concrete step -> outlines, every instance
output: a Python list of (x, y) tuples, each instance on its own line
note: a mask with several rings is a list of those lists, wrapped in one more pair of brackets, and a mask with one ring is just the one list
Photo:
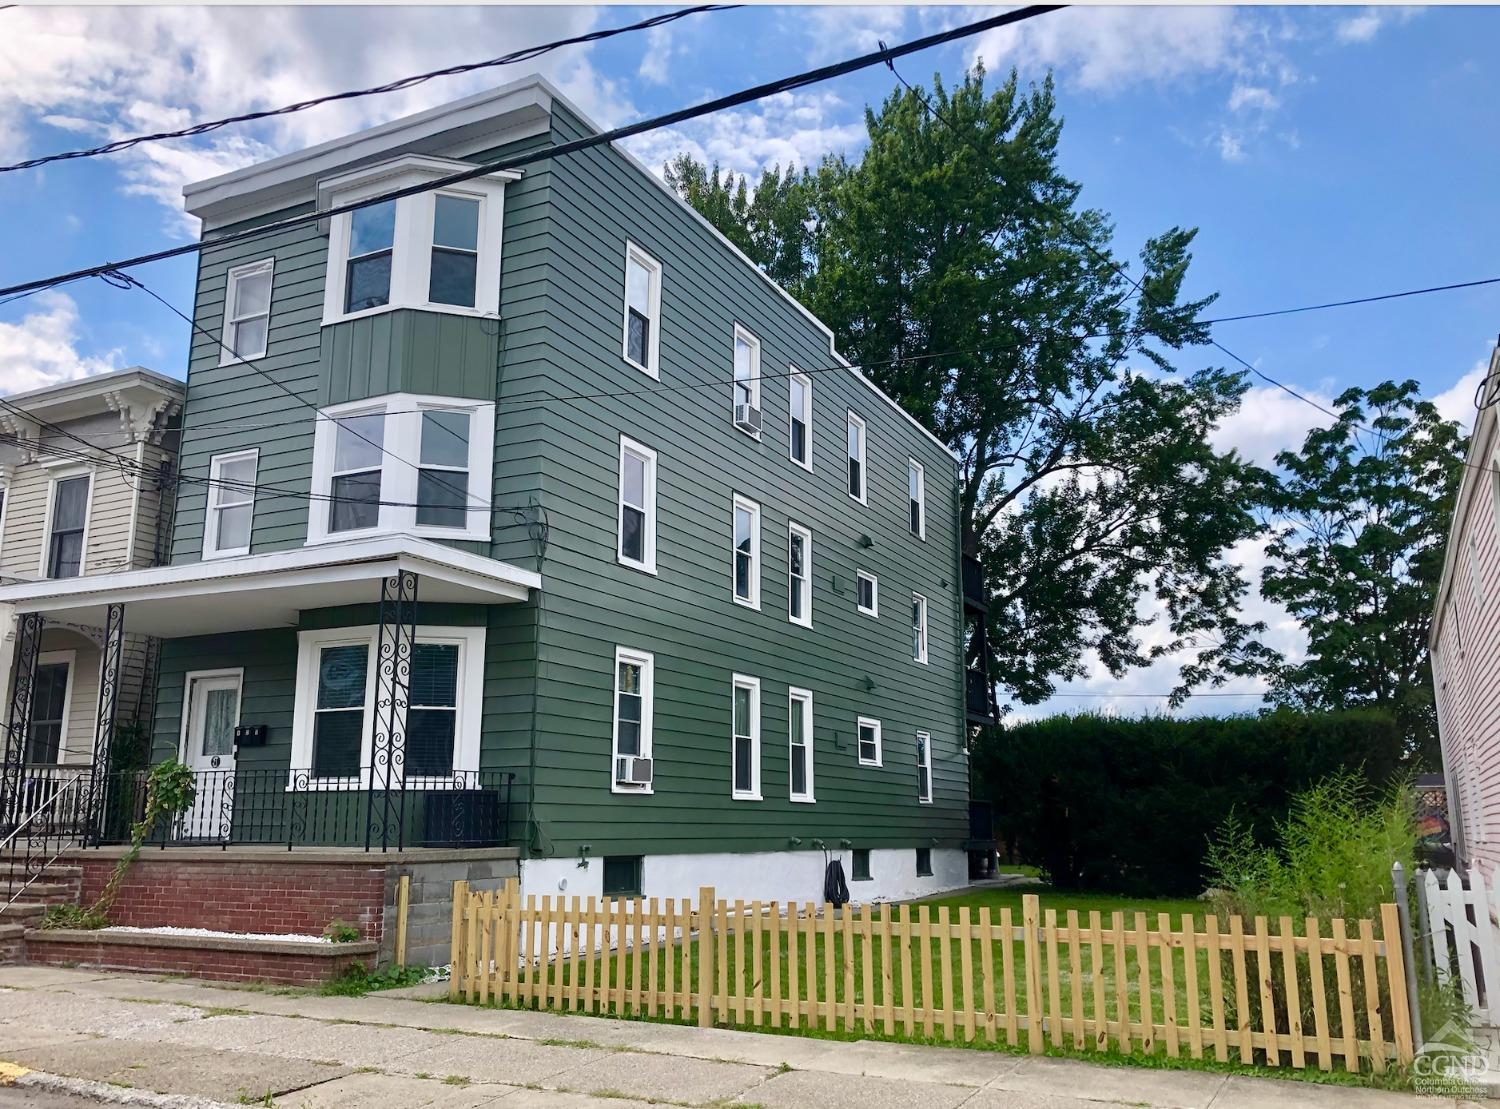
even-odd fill
[(28, 886), (24, 880), (17, 879), (12, 881), (0, 880), (0, 903), (15, 893), (23, 893), (28, 900), (46, 901), (59, 900), (72, 900), (79, 894), (75, 883), (53, 882), (42, 879), (33, 882)]

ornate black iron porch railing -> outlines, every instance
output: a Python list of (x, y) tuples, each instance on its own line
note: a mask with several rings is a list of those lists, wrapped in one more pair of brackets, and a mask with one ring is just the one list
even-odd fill
[[(254, 845), (284, 847), (334, 847), (379, 850), (508, 846), (511, 839), (514, 772), (493, 770), (457, 771), (443, 776), (392, 778), (390, 788), (381, 788), (386, 777), (367, 768), (347, 779), (316, 778), (310, 771), (273, 768), (198, 771), (193, 774), (194, 800), (186, 812), (160, 822), (145, 842), (153, 847)], [(132, 827), (146, 815), (148, 771), (97, 773), (89, 766), (28, 766), (18, 789), (14, 817), (0, 824), (0, 838), (26, 869), (58, 847), (118, 844), (130, 841)], [(10, 870), (10, 859), (0, 857), (0, 866)]]

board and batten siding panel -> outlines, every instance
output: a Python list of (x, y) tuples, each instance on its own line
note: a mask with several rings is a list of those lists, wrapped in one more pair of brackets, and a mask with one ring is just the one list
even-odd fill
[[(1450, 786), (1449, 807), (1456, 833), (1461, 835), (1465, 859), (1493, 875), (1500, 867), (1500, 637), (1495, 633), (1500, 617), (1500, 522), (1496, 515), (1496, 488), (1487, 469), (1467, 471), (1456, 511), (1457, 523), (1449, 539), (1447, 589), (1439, 598), (1441, 621), (1433, 645), (1433, 667), (1437, 713), (1445, 768)], [(1498, 447), (1493, 409), (1480, 413), (1471, 463), (1488, 463)]]
[[(586, 402), (539, 406), (533, 433), (549, 442), (544, 478), (551, 527), (542, 603), (536, 801), (542, 833), (560, 854), (589, 842), (595, 854), (784, 849), (790, 836), (853, 840), (858, 846), (955, 845), (966, 836), (967, 760), (962, 751), (955, 461), (851, 371), (833, 368), (827, 335), (619, 154), (602, 148), (570, 156), (553, 167), (553, 301), (523, 384), (507, 373), (506, 394), (519, 386), (590, 396)], [(655, 792), (649, 796), (610, 793), (613, 665), (616, 644), (655, 654)], [(621, 432), (658, 451), (658, 576), (619, 567), (614, 557), (618, 444)], [(704, 386), (652, 394), (658, 385), (620, 358), (625, 243), (628, 237), (662, 263), (661, 387)], [(762, 681), (761, 802), (730, 800), (730, 697), (735, 672)], [(759, 443), (733, 428), (730, 420), (733, 328), (738, 321), (762, 340), (764, 430)], [(738, 492), (762, 505), (761, 610), (735, 605), (730, 594), (732, 497)], [(788, 685), (813, 690), (816, 805), (788, 799)], [(787, 524), (791, 519), (813, 531), (813, 628), (794, 626), (787, 620)], [(789, 364), (810, 372), (814, 382), (813, 473), (787, 458), (788, 372)], [(845, 428), (850, 408), (868, 423), (868, 505), (846, 495)], [(922, 462), (927, 478), (927, 539), (921, 542), (907, 530), (906, 461)], [(883, 767), (858, 766), (854, 727), (861, 714), (883, 721)], [(913, 590), (929, 599), (929, 666), (913, 662), (909, 612)], [(935, 804), (918, 805), (914, 733), (931, 732)], [(880, 576), (880, 619), (856, 612), (855, 570)], [(555, 117), (555, 142), (576, 137), (583, 129), (560, 110)]]

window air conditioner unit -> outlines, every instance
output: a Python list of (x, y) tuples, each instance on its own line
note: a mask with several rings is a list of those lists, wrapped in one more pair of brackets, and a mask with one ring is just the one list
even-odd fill
[(736, 427), (758, 435), (761, 430), (761, 411), (758, 407), (745, 403), (737, 403), (734, 407), (734, 422)]
[(619, 756), (616, 760), (616, 784), (647, 786), (652, 783), (652, 759), (648, 757), (634, 756)]

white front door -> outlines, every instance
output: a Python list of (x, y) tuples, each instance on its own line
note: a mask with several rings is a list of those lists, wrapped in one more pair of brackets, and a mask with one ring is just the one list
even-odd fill
[(230, 837), (234, 797), (234, 731), (239, 722), (240, 710), (241, 675), (237, 672), (188, 676), (184, 730), (184, 763), (194, 772), (195, 796), (193, 807), (181, 818), (177, 837), (190, 840), (225, 841)]

